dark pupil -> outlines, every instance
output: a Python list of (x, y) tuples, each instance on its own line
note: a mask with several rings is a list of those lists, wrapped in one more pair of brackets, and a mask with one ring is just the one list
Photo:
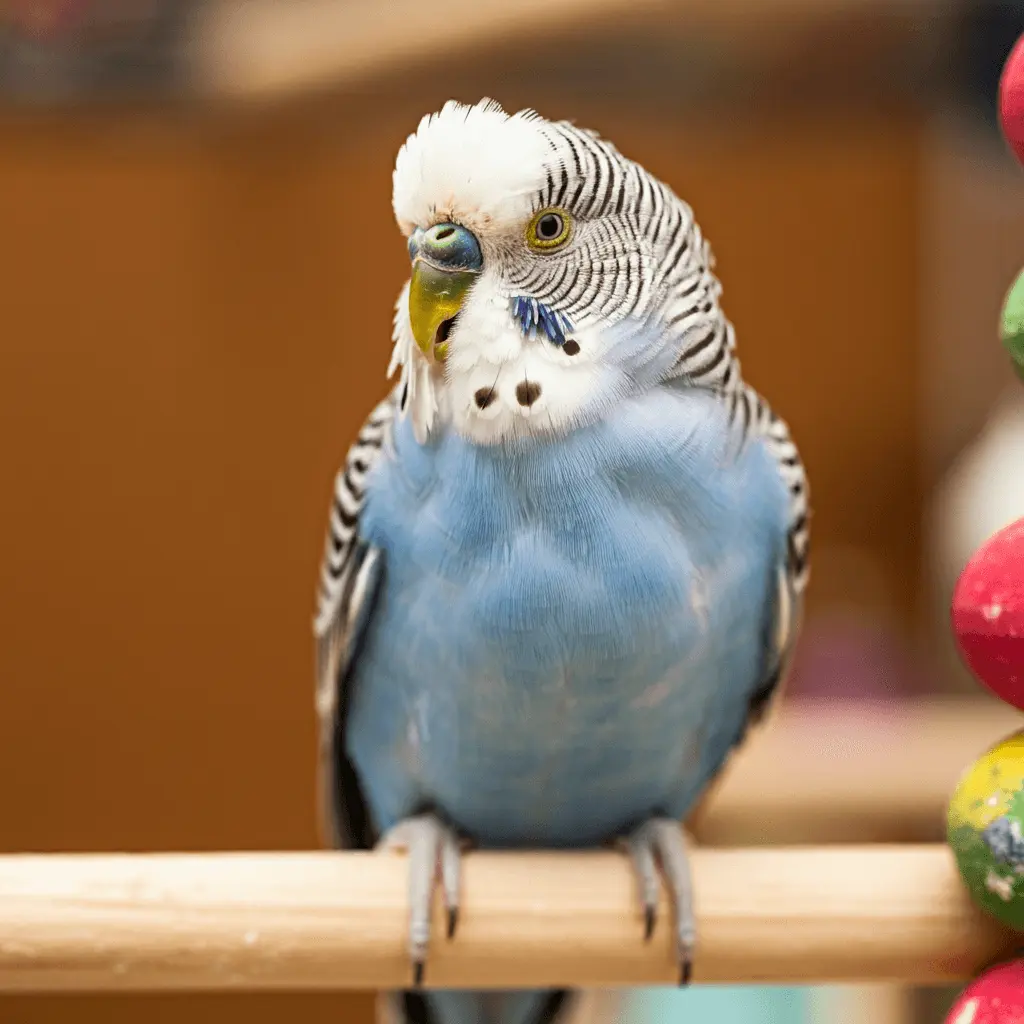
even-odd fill
[(549, 214), (541, 218), (538, 224), (538, 235), (541, 239), (548, 240), (557, 238), (561, 232), (561, 220), (557, 215)]

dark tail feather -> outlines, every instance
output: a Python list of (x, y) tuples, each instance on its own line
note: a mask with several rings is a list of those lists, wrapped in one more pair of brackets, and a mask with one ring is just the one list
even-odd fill
[[(490, 993), (400, 992), (390, 999), (395, 1019), (394, 1024), (563, 1024), (573, 1003), (573, 993), (569, 990), (553, 990), (541, 993)], [(525, 1000), (529, 996), (541, 997), (539, 1004), (533, 999)]]
[(436, 1018), (427, 1002), (425, 995), (418, 993), (402, 992), (397, 1001), (400, 1007), (401, 1024), (438, 1024)]
[(573, 1002), (571, 990), (553, 990), (546, 998), (539, 1012), (530, 1024), (557, 1024), (567, 1016), (571, 1009)]

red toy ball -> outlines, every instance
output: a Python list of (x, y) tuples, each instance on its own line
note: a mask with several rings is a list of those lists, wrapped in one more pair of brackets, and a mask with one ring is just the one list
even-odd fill
[(993, 536), (976, 552), (961, 574), (954, 592), (952, 612), (952, 624), (961, 651), (968, 665), (982, 683), (1003, 700), (1024, 711), (1024, 518)]
[(1004, 67), (1000, 83), (999, 98), (1000, 116), (1004, 136), (1020, 161), (1024, 164), (1024, 35), (1017, 42), (1012, 50)]
[(974, 980), (960, 995), (946, 1019), (946, 1024), (1018, 1024), (1024, 1017), (1024, 960), (998, 965), (987, 971)]

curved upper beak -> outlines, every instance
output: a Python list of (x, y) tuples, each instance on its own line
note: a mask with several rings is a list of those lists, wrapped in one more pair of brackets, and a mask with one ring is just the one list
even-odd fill
[(428, 356), (432, 354), (443, 360), (447, 350), (447, 339), (454, 321), (461, 309), (472, 284), (482, 269), (482, 257), (479, 244), (475, 236), (463, 226), (451, 223), (440, 223), (426, 230), (417, 229), (409, 239), (409, 250), (413, 265), (408, 301), (411, 328), (418, 347)]

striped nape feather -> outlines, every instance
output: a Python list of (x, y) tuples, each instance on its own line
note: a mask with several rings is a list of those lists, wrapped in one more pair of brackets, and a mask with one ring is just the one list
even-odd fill
[[(547, 170), (545, 184), (535, 199), (536, 208), (564, 208), (587, 223), (592, 236), (569, 260), (533, 262), (522, 277), (513, 279), (514, 286), (568, 319), (584, 320), (596, 314), (611, 323), (640, 313), (649, 327), (662, 332), (661, 347), (674, 354), (665, 376), (717, 394), (727, 403), (730, 421), (741, 441), (759, 436), (775, 458), (789, 495), (788, 570), (796, 594), (805, 590), (809, 571), (809, 499), (806, 473), (787, 425), (742, 377), (734, 328), (720, 307), (721, 285), (714, 272), (714, 256), (689, 206), (667, 186), (594, 133), (563, 121), (547, 126), (549, 140), (560, 161)], [(623, 236), (641, 240), (639, 247), (622, 244)]]
[(662, 335), (660, 345), (677, 353), (666, 376), (685, 378), (695, 386), (731, 394), (741, 385), (734, 330), (718, 306), (722, 287), (714, 273), (714, 255), (690, 209), (669, 187), (593, 133), (560, 121), (547, 129), (561, 168), (547, 171), (546, 182), (535, 199), (536, 208), (564, 208), (586, 225), (587, 238), (558, 260), (531, 260), (520, 275), (514, 266), (510, 275), (514, 286), (577, 323), (598, 318), (607, 325), (638, 315)]

